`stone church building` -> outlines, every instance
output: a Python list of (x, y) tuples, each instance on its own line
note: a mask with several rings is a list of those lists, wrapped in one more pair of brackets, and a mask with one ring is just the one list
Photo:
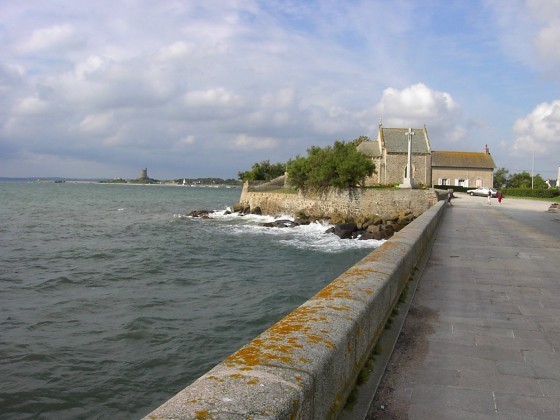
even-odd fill
[[(412, 166), (412, 177), (417, 184), (431, 187), (435, 185), (452, 185), (473, 188), (480, 186), (491, 187), (493, 183), (493, 171), (496, 166), (487, 146), (483, 152), (462, 152), (432, 151), (426, 127), (421, 128), (412, 128), (414, 135), (411, 136)], [(376, 173), (366, 180), (366, 185), (383, 185), (400, 184), (406, 176), (408, 169), (408, 128), (384, 128), (380, 122), (378, 135), (376, 140), (362, 142), (357, 149), (372, 159), (376, 167)]]
[[(380, 123), (377, 140), (362, 142), (357, 148), (372, 159), (376, 167), (376, 173), (366, 180), (366, 185), (387, 185), (395, 183), (401, 183), (407, 173), (408, 155), (408, 128), (384, 128)], [(432, 153), (426, 128), (413, 128), (412, 145), (412, 177), (417, 183), (431, 186), (432, 182), (431, 171)]]

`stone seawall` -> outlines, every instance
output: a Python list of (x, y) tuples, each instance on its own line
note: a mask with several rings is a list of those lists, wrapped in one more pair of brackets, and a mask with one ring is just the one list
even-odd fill
[(409, 189), (355, 189), (348, 191), (344, 191), (333, 189), (321, 194), (308, 195), (296, 194), (287, 194), (271, 192), (249, 192), (247, 182), (243, 188), (239, 205), (248, 206), (253, 209), (259, 206), (264, 214), (273, 215), (293, 215), (297, 212), (302, 211), (309, 215), (320, 217), (327, 215), (360, 216), (383, 215), (397, 213), (403, 211), (410, 211), (416, 216), (421, 214), (438, 202), (438, 193), (433, 190)]
[(333, 419), (338, 415), (355, 383), (357, 376), (379, 338), (390, 314), (423, 254), (429, 250), (444, 208), (444, 202), (439, 202), (386, 242), (340, 276), (313, 297), (147, 416), (146, 419), (217, 419), (248, 418), (293, 419)]

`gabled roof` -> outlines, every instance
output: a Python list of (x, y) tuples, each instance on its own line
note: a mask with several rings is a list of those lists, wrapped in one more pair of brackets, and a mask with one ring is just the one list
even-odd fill
[[(387, 153), (408, 153), (408, 128), (380, 128), (379, 136), (381, 137), (381, 141), (384, 143)], [(414, 134), (411, 139), (412, 141), (411, 148), (413, 154), (430, 154), (431, 150), (426, 128), (413, 128), (412, 130)]]
[(357, 146), (357, 150), (363, 153), (367, 156), (372, 157), (377, 157), (381, 156), (381, 152), (378, 141), (364, 141)]
[(491, 155), (489, 153), (481, 152), (469, 152), (447, 151), (432, 151), (432, 167), (446, 167), (469, 168), (475, 168), (494, 169), (496, 166)]

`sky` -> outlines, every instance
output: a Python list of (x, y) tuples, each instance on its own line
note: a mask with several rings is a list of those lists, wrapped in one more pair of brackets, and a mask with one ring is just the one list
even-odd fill
[(525, 171), (556, 179), (560, 159), (560, 0), (227, 0), (101, 0), (82, 2), (71, 0), (0, 0), (0, 177), (137, 178), (144, 167), (154, 179), (213, 177), (234, 178), (257, 162), (283, 163), (298, 156), (306, 156), (310, 146), (331, 146), (336, 140), (349, 141), (363, 135), (376, 139), (380, 120), (384, 127), (427, 127), (432, 150), (482, 151), (487, 144), (497, 166), (513, 173)]

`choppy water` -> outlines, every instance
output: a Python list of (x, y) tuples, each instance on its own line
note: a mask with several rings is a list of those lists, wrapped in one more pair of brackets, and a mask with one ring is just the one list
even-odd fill
[[(227, 215), (223, 211), (239, 200), (240, 189), (228, 189), (122, 185), (31, 183), (0, 183), (0, 418), (138, 418), (148, 413), (310, 297), (377, 246), (375, 241), (343, 241), (332, 235), (325, 235), (326, 226), (314, 225), (292, 229), (271, 229), (258, 226), (267, 217)], [(193, 219), (183, 215), (199, 209), (217, 210), (211, 220)]]

